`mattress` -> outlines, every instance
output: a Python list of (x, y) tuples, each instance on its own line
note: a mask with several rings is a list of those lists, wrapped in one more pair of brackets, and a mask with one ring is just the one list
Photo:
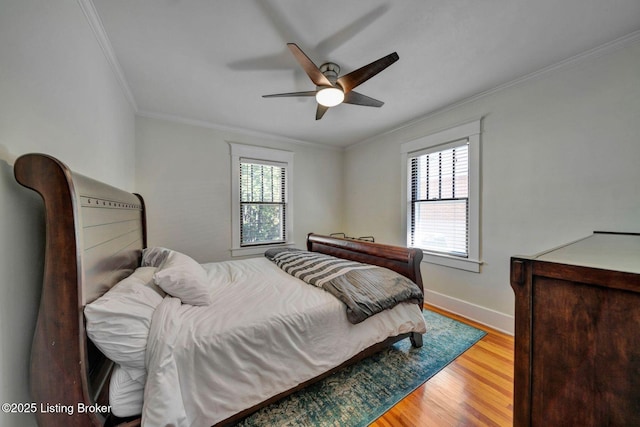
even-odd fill
[(409, 332), (425, 333), (426, 327), (421, 311), (416, 304), (400, 304), (357, 324), (348, 322), (345, 306), (330, 294), (290, 276), (265, 258), (204, 264), (211, 287), (212, 305), (202, 307), (183, 304), (176, 298), (166, 297), (154, 313), (146, 353), (148, 375), (144, 393), (143, 426), (209, 426), (334, 368), (366, 348), (391, 336)]

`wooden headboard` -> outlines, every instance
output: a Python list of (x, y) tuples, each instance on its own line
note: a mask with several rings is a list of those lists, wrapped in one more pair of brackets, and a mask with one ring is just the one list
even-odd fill
[[(92, 405), (98, 402), (106, 404), (106, 385), (113, 364), (100, 353), (87, 338), (84, 325), (83, 307), (100, 296), (139, 266), (142, 248), (146, 247), (146, 229), (144, 203), (140, 196), (123, 191), (75, 173), (57, 159), (44, 154), (27, 154), (17, 159), (14, 168), (16, 180), (21, 184), (38, 192), (44, 200), (46, 231), (45, 266), (42, 293), (31, 355), (31, 394), (36, 403), (71, 406), (76, 413), (79, 404)], [(65, 413), (43, 415), (39, 410), (36, 415), (40, 426), (102, 426), (105, 418), (99, 413), (76, 414), (72, 417)]]

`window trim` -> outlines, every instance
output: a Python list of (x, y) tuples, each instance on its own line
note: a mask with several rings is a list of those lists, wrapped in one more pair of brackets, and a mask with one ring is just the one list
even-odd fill
[[(228, 142), (230, 147), (231, 163), (231, 219), (232, 232), (231, 253), (232, 257), (257, 255), (262, 254), (269, 248), (295, 245), (293, 234), (293, 201), (292, 182), (294, 153), (289, 151)], [(252, 246), (241, 246), (240, 237), (240, 174), (240, 161), (242, 157), (259, 161), (270, 162), (281, 164), (286, 164), (285, 192), (286, 198), (285, 220), (286, 224), (285, 232), (286, 238), (284, 243), (268, 243)]]
[(469, 198), (469, 240), (468, 257), (465, 258), (423, 250), (423, 262), (431, 263), (464, 270), (479, 273), (482, 262), (480, 258), (480, 165), (480, 148), (481, 118), (454, 127), (401, 144), (402, 202), (402, 212), (403, 230), (407, 232), (406, 241), (409, 246), (411, 230), (409, 226), (411, 222), (409, 204), (411, 200), (411, 178), (408, 164), (411, 158), (431, 151), (441, 151), (462, 140), (467, 140), (469, 149)]

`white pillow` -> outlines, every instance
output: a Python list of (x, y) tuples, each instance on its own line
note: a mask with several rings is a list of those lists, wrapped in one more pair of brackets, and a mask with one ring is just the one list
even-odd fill
[(156, 267), (139, 267), (132, 275), (122, 280), (102, 296), (93, 302), (85, 306), (86, 330), (89, 337), (94, 343), (108, 358), (116, 363), (127, 367), (145, 369), (145, 354), (148, 334), (154, 310), (163, 300), (162, 291), (156, 287), (152, 280)]
[(153, 276), (154, 282), (168, 294), (181, 300), (183, 304), (198, 305), (209, 305), (211, 301), (208, 282), (206, 273), (203, 267), (190, 257), (179, 252), (171, 251), (161, 266)]
[(111, 375), (109, 389), (109, 403), (111, 408), (111, 412), (118, 417), (127, 417), (142, 414), (144, 395), (144, 388), (146, 380), (146, 370), (142, 369), (127, 368), (120, 365), (116, 365)]

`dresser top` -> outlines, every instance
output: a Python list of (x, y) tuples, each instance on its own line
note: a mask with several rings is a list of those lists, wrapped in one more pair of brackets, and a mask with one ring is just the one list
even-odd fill
[(535, 260), (610, 270), (640, 274), (640, 234), (627, 234), (617, 233), (595, 232), (593, 235), (572, 243), (543, 253), (536, 256)]

